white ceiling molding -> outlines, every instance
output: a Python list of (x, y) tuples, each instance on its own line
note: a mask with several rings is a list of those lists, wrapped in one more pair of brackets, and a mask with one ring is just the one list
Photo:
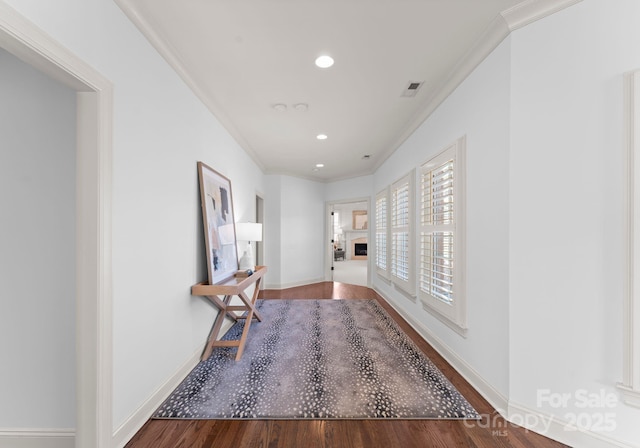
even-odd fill
[(395, 136), (391, 135), (388, 145), (378, 149), (372, 163), (358, 167), (354, 162), (348, 171), (343, 170), (330, 176), (327, 171), (325, 177), (314, 175), (311, 171), (307, 174), (283, 165), (267, 166), (268, 155), (261, 156), (257, 149), (260, 142), (253, 141), (255, 148), (250, 144), (251, 134), (245, 136), (240, 130), (239, 124), (231, 120), (232, 112), (224, 109), (215, 94), (207, 90), (206, 74), (187, 71), (187, 59), (182, 60), (177, 48), (172, 45), (169, 38), (147, 10), (144, 2), (137, 3), (131, 0), (114, 0), (129, 18), (218, 120), (221, 124), (261, 169), (265, 174), (275, 174), (290, 175), (320, 182), (330, 182), (373, 174), (442, 103), (511, 32), (581, 1), (582, 0), (526, 0), (496, 15), (494, 19), (481, 36), (456, 64), (453, 70), (429, 91), (423, 93), (422, 105), (415, 108), (413, 114), (396, 129)]
[(483, 35), (458, 63), (452, 72), (441, 86), (433, 91), (426, 102), (426, 106), (411, 120), (399, 137), (385, 154), (381, 154), (376, 163), (372, 172), (378, 169), (412, 134), (446, 99), (480, 64), (509, 34), (509, 29), (502, 17), (498, 16), (487, 29)]
[(566, 8), (582, 1), (583, 0), (528, 0), (504, 11), (501, 14), (511, 31), (521, 28), (542, 18), (546, 17)]
[(235, 126), (228, 118), (222, 110), (199, 86), (198, 80), (193, 77), (184, 67), (184, 65), (177, 53), (167, 41), (157, 32), (158, 27), (151, 23), (136, 9), (132, 6), (132, 2), (127, 2), (124, 0), (113, 0), (132, 22), (141, 32), (158, 52), (177, 73), (194, 93), (220, 122), (223, 126), (236, 141), (241, 148), (247, 153), (264, 173), (265, 167), (251, 146), (242, 136)]
[(505, 11), (492, 22), (483, 35), (461, 60), (453, 71), (443, 84), (431, 94), (423, 110), (417, 114), (386, 153), (382, 154), (378, 157), (371, 174), (376, 171), (442, 103), (482, 62), (511, 32), (582, 1), (583, 0), (529, 0)]

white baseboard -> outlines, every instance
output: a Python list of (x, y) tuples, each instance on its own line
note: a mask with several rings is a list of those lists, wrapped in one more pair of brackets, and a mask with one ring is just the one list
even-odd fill
[(0, 428), (0, 448), (74, 448), (75, 442), (75, 430), (73, 429), (13, 429)]
[(313, 279), (296, 282), (280, 284), (266, 284), (264, 289), (273, 289), (277, 290), (290, 288), (318, 283), (326, 281), (323, 276), (319, 278)]
[(373, 289), (393, 308), (405, 319), (410, 326), (419, 333), (421, 337), (427, 341), (452, 367), (502, 415), (506, 417), (506, 413), (508, 408), (508, 402), (505, 396), (497, 390), (489, 383), (474, 369), (447, 346), (422, 323), (417, 320), (403, 308), (389, 299), (382, 291), (374, 287)]
[[(425, 326), (400, 306), (389, 299), (382, 291), (374, 287), (373, 289), (391, 306), (461, 375), (477, 391), (488, 401), (491, 406), (510, 422), (532, 431), (573, 447), (608, 448), (640, 448), (640, 445), (631, 445), (600, 433), (584, 430), (569, 430), (569, 423), (551, 415), (541, 413), (510, 401), (490, 384), (476, 371), (446, 345)], [(487, 424), (491, 423), (486, 417), (482, 423)], [(496, 427), (498, 431), (505, 428)]]
[(198, 350), (161, 386), (114, 432), (112, 446), (116, 448), (122, 448), (135, 435), (167, 397), (173, 392), (188, 374), (200, 361), (203, 349), (203, 347)]
[(510, 402), (509, 405), (508, 420), (513, 423), (567, 445), (574, 447), (605, 448), (638, 448), (640, 445), (631, 445), (605, 435), (591, 431), (572, 427), (568, 421), (565, 421), (549, 414), (545, 414), (516, 403)]

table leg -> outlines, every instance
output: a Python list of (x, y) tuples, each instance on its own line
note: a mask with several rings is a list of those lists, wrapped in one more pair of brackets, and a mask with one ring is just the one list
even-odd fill
[[(218, 337), (218, 334), (223, 324), (226, 313), (226, 307), (230, 303), (231, 296), (225, 296), (223, 303), (215, 296), (211, 297), (207, 297), (219, 306), (219, 311), (217, 315), (209, 335), (208, 341), (202, 356), (200, 360), (206, 360), (210, 356)], [(212, 298), (215, 297), (215, 300)]]

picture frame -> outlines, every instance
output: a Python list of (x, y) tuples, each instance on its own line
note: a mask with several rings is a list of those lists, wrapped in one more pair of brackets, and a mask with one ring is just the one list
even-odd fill
[(220, 284), (233, 277), (238, 268), (238, 258), (236, 246), (236, 236), (231, 183), (229, 179), (202, 162), (197, 163), (205, 242), (207, 258), (208, 280), (210, 285)]
[(368, 230), (368, 212), (365, 210), (354, 210), (352, 212), (353, 222), (352, 226), (353, 230)]

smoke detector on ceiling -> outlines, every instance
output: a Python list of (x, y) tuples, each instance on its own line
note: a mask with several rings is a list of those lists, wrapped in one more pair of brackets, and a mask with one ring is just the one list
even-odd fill
[(420, 82), (410, 81), (406, 86), (401, 95), (403, 97), (415, 97), (423, 82)]

